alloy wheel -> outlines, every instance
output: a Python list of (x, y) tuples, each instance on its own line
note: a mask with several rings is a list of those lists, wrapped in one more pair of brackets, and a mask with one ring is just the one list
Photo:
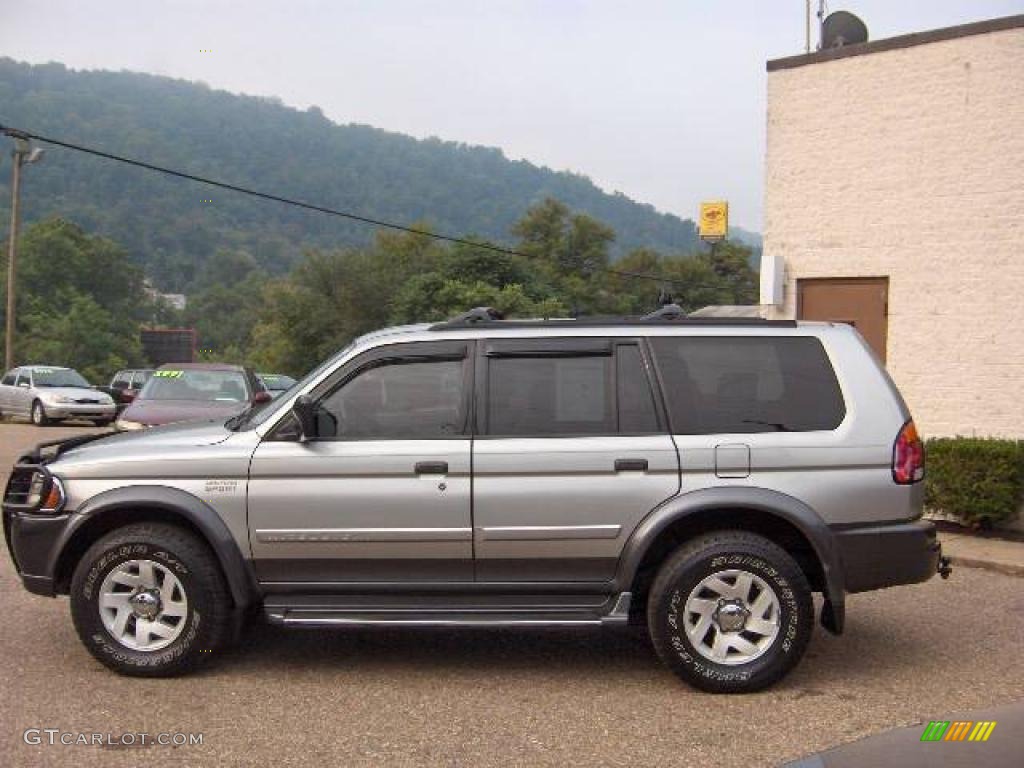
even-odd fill
[(185, 626), (188, 613), (188, 600), (183, 586), (178, 578), (165, 566), (152, 560), (129, 560), (121, 563), (108, 573), (101, 586), (97, 607), (103, 624), (115, 641), (128, 648), (141, 651), (155, 651), (167, 647), (180, 635)]
[(715, 572), (701, 580), (694, 588), (685, 602), (683, 610), (685, 630), (694, 648), (705, 658), (718, 664), (737, 665), (749, 663), (764, 654), (772, 645), (779, 634), (780, 620), (780, 605), (776, 593), (768, 583), (757, 575), (744, 570), (732, 569)]

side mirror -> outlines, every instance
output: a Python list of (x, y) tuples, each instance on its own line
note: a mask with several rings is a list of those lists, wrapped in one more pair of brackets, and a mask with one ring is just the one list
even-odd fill
[(300, 426), (303, 439), (309, 439), (317, 437), (317, 429), (315, 413), (315, 405), (312, 399), (307, 395), (300, 395), (293, 404), (292, 411), (296, 418)]
[(268, 392), (264, 391), (256, 392), (251, 401), (255, 404), (261, 404), (269, 402), (272, 400), (272, 396)]
[(29, 382), (23, 381), (22, 381), (18, 383), (19, 388), (20, 387), (26, 388), (30, 388), (30, 386)]

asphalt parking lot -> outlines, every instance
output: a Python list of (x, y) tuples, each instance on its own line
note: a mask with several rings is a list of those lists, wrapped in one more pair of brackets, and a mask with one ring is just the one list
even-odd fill
[[(951, 579), (849, 598), (846, 635), (836, 638), (818, 629), (802, 665), (770, 691), (748, 696), (714, 696), (689, 689), (661, 666), (642, 634), (610, 630), (460, 631), (288, 631), (264, 625), (251, 626), (242, 644), (199, 675), (168, 681), (118, 678), (92, 659), (79, 643), (71, 623), (66, 599), (46, 599), (25, 593), (5, 552), (0, 558), (0, 765), (106, 766), (159, 763), (179, 765), (522, 765), (769, 766), (877, 732), (976, 708), (988, 708), (1024, 699), (1024, 579), (978, 570), (958, 568)], [(203, 733), (203, 745), (125, 747), (27, 745), (23, 734), (29, 727), (75, 733)], [(90, 429), (0, 423), (0, 474), (4, 477), (16, 454), (36, 442)], [(983, 764), (985, 744), (974, 744), (978, 757)]]

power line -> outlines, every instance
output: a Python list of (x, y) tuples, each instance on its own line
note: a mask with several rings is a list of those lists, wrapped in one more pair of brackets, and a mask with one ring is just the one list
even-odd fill
[[(339, 217), (358, 222), (440, 240), (484, 249), (504, 254), (529, 258), (525, 253), (486, 242), (481, 242), (437, 233), (400, 224), (375, 219), (356, 214), (277, 195), (184, 172), (146, 162), (0, 124), (0, 131), (10, 137), (34, 140), (175, 177), (267, 200)], [(684, 285), (692, 288), (709, 287), (718, 288), (722, 285), (702, 284), (664, 276), (620, 270), (609, 267), (600, 267), (596, 270), (618, 276), (634, 279), (644, 279), (665, 284)]]

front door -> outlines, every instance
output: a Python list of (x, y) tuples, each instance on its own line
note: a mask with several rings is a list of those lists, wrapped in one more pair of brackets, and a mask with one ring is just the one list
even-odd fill
[(639, 521), (663, 500), (678, 492), (679, 468), (676, 450), (654, 397), (647, 357), (639, 340), (596, 338), (542, 339), (497, 339), (486, 342), (477, 367), (478, 434), (474, 444), (474, 533), (477, 582), (596, 582), (612, 580), (622, 547)]
[(470, 346), (467, 342), (400, 344), (374, 349), (350, 362), (311, 394), (317, 405), (318, 436), (301, 440), (292, 415), (279, 422), (255, 451), (251, 465), (248, 498), (250, 537), (257, 575), (262, 582), (377, 582), (472, 581), (470, 385), (472, 377)]
[(886, 357), (888, 290), (888, 277), (874, 277), (870, 278), (845, 278), (799, 279), (797, 283), (797, 319), (848, 323), (856, 328), (884, 363)]

